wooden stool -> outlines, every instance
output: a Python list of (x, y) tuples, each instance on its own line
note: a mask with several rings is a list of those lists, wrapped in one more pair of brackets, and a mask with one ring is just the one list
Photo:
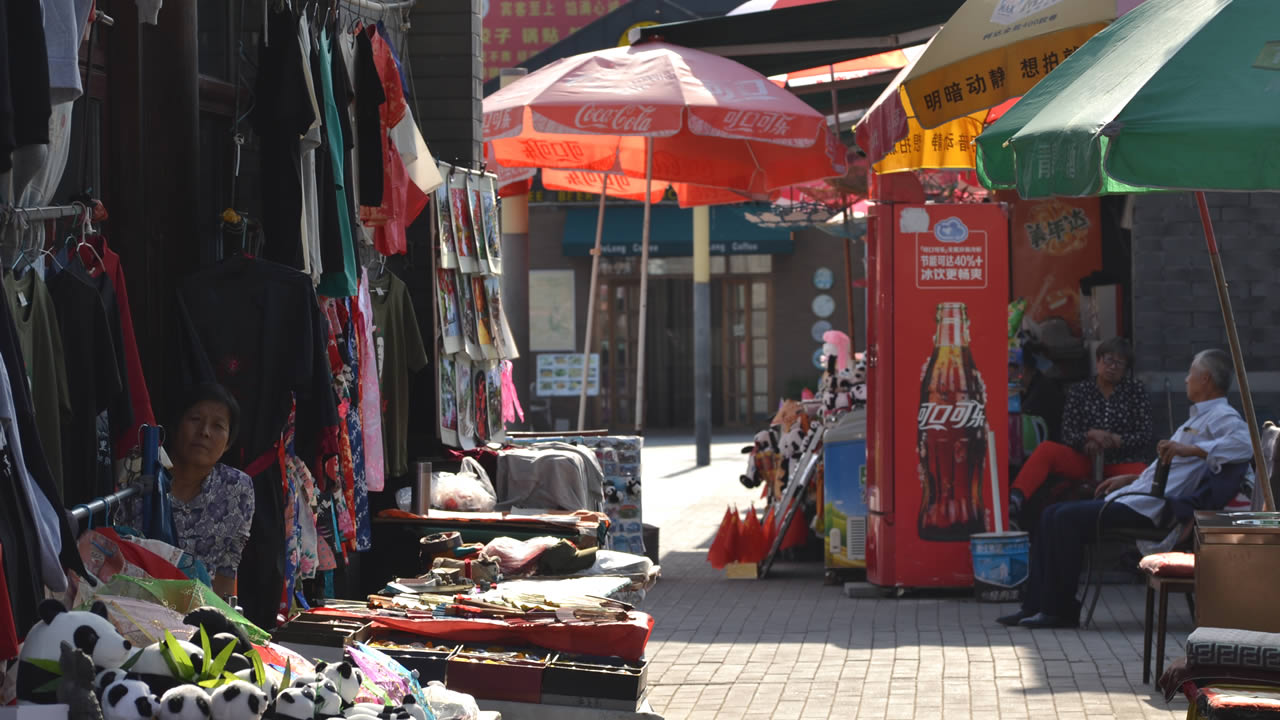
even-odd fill
[(1165, 652), (1165, 640), (1167, 628), (1168, 596), (1170, 592), (1186, 593), (1190, 605), (1194, 586), (1195, 555), (1190, 553), (1171, 552), (1149, 555), (1143, 558), (1139, 565), (1147, 580), (1144, 634), (1143, 683), (1151, 682), (1151, 649), (1153, 630), (1153, 615), (1156, 593), (1159, 592), (1159, 604), (1156, 619), (1156, 659), (1155, 674), (1158, 679), (1163, 671)]

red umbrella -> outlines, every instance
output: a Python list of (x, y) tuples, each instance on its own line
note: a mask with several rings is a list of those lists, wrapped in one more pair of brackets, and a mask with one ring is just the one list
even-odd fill
[(643, 430), (644, 366), (650, 207), (653, 180), (720, 188), (748, 195), (763, 195), (776, 188), (844, 174), (844, 151), (818, 112), (756, 72), (723, 57), (660, 42), (649, 42), (627, 47), (611, 48), (564, 58), (507, 85), (484, 100), (484, 127), (497, 163), (508, 168), (531, 167), (608, 172), (646, 179), (645, 218), (642, 232), (641, 287), (635, 416), (636, 430)]

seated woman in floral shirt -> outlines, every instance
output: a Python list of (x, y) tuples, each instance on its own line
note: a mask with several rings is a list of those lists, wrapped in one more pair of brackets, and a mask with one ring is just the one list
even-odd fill
[(1039, 517), (1025, 517), (1022, 509), (1052, 474), (1061, 477), (1078, 487), (1092, 485), (1093, 458), (1100, 455), (1103, 460), (1103, 479), (1142, 472), (1151, 452), (1152, 426), (1150, 402), (1145, 384), (1129, 375), (1134, 358), (1132, 346), (1124, 338), (1114, 338), (1100, 344), (1096, 351), (1096, 378), (1080, 383), (1069, 389), (1062, 418), (1062, 443), (1045, 442), (1038, 445), (1016, 476), (1011, 490), (1009, 506), (1011, 524), (1027, 529)]
[[(172, 463), (170, 496), (179, 547), (197, 558), (205, 565), (213, 579), (213, 589), (222, 597), (237, 594), (236, 579), (242, 553), (249, 536), (255, 505), (254, 489), (251, 478), (239, 470), (218, 462), (235, 440), (239, 416), (239, 404), (222, 385), (207, 384), (192, 387), (186, 392), (176, 424), (169, 428), (166, 450)], [(121, 521), (136, 528), (141, 528), (142, 503), (139, 498), (123, 507)]]

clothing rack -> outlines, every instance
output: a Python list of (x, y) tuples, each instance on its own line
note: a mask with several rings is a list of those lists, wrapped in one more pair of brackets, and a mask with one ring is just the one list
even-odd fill
[(95, 499), (86, 504), (78, 505), (70, 510), (71, 517), (79, 523), (83, 523), (99, 513), (108, 513), (114, 508), (118, 507), (125, 500), (141, 493), (141, 485), (132, 485), (111, 495)]
[(382, 11), (407, 10), (416, 5), (416, 0), (401, 0), (390, 2), (380, 2), (376, 0), (340, 0), (345, 4), (356, 7), (374, 11)]
[(10, 218), (19, 218), (28, 221), (40, 221), (79, 216), (87, 211), (85, 204), (76, 202), (70, 205), (33, 207), (29, 208), (3, 206), (0, 210)]

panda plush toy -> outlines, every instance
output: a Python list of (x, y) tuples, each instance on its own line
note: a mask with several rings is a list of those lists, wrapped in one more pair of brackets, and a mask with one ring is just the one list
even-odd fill
[(364, 680), (362, 673), (348, 662), (342, 662), (334, 664), (326, 663), (322, 661), (316, 665), (316, 672), (333, 683), (342, 699), (345, 707), (353, 703)]
[(280, 720), (313, 720), (316, 714), (316, 697), (312, 689), (305, 688), (291, 688), (284, 690), (278, 695), (268, 716)]
[[(136, 676), (148, 684), (153, 691), (161, 695), (186, 682), (187, 678), (175, 677), (166, 656), (169, 648), (161, 643), (156, 643), (140, 649), (138, 658), (129, 668), (130, 674)], [(177, 642), (189, 656), (197, 675), (203, 667), (203, 653), (202, 648), (186, 641), (178, 640)]]
[(211, 720), (256, 720), (262, 717), (268, 706), (268, 697), (260, 688), (248, 682), (238, 680), (218, 687), (213, 691), (211, 699)]
[(207, 692), (196, 684), (184, 684), (168, 689), (160, 699), (157, 720), (209, 720), (211, 711), (210, 698)]
[(340, 715), (345, 703), (336, 686), (332, 681), (325, 678), (309, 686), (315, 694), (316, 711), (317, 717), (335, 717)]
[(114, 669), (123, 666), (136, 652), (131, 643), (118, 632), (109, 620), (105, 604), (99, 601), (94, 603), (90, 611), (69, 611), (59, 600), (47, 599), (40, 604), (38, 609), (41, 620), (29, 631), (20, 651), (16, 682), (16, 696), (20, 702), (51, 704), (56, 702), (55, 691), (38, 690), (58, 677), (50, 668), (57, 667), (61, 654), (61, 646), (64, 641), (89, 656), (97, 670)]
[(234, 673), (236, 677), (258, 688), (268, 700), (277, 696), (281, 688), (280, 685), (284, 677), (268, 666), (265, 670), (266, 677), (261, 685), (257, 685), (255, 675), (252, 669), (241, 671)]
[(104, 720), (155, 720), (159, 708), (159, 703), (145, 682), (134, 680), (120, 680), (110, 685), (103, 691), (100, 701)]

